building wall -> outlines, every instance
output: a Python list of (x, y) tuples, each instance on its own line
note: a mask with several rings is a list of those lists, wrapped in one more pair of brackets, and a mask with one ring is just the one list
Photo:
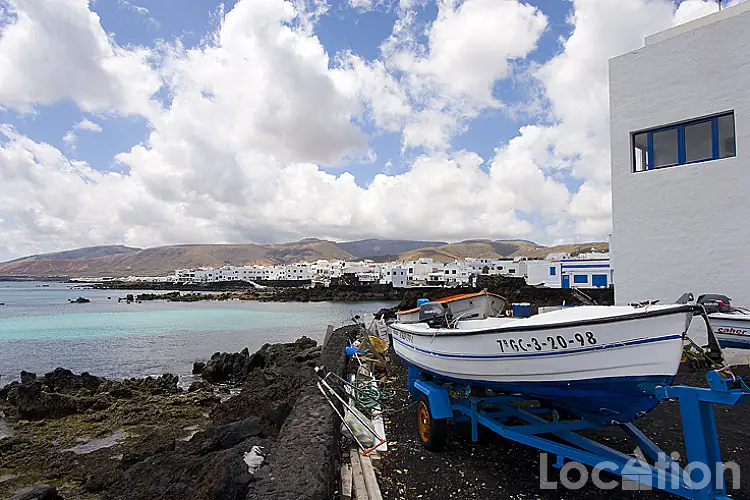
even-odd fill
[[(750, 244), (750, 201), (750, 57), (750, 10), (747, 3), (725, 10), (718, 22), (705, 17), (698, 23), (684, 27), (674, 35), (650, 37), (648, 46), (610, 60), (610, 98), (613, 210), (612, 267), (617, 270), (616, 303), (653, 298), (670, 303), (686, 290), (696, 293), (718, 292), (728, 294), (738, 305), (750, 303), (750, 265), (745, 261)], [(730, 110), (735, 114), (736, 157), (636, 173), (632, 173), (631, 132), (693, 119)], [(737, 8), (733, 16), (726, 13)]]
[[(546, 287), (553, 288), (560, 288), (561, 284), (560, 277), (561, 275), (560, 262), (549, 261), (545, 260), (538, 261), (527, 261), (527, 276), (526, 280), (529, 285), (538, 285), (543, 283)], [(550, 269), (554, 268), (554, 274), (551, 274)]]

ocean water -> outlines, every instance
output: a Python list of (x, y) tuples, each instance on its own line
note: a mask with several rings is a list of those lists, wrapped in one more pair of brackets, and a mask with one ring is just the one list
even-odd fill
[[(216, 351), (235, 352), (247, 347), (252, 353), (266, 343), (293, 341), (303, 335), (321, 341), (329, 324), (337, 327), (350, 322), (352, 316), (357, 314), (366, 319), (382, 307), (392, 307), (394, 302), (374, 302), (264, 303), (252, 301), (205, 301), (190, 303), (158, 301), (127, 304), (116, 300), (130, 293), (144, 293), (140, 291), (76, 289), (70, 283), (0, 282), (0, 317), (0, 386), (18, 378), (21, 369), (41, 374), (60, 366), (79, 372), (87, 371), (95, 375), (115, 378), (138, 377), (169, 372), (188, 378), (194, 361), (206, 360)], [(81, 296), (92, 300), (86, 304), (72, 304), (67, 301)]]

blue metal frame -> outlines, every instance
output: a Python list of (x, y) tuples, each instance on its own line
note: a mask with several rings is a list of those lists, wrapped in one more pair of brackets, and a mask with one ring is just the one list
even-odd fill
[[(470, 387), (448, 382), (410, 365), (409, 370), (409, 387), (413, 395), (425, 394), (429, 402), (433, 418), (451, 418), (455, 422), (470, 422), (473, 442), (478, 440), (478, 428), (480, 424), (506, 438), (557, 455), (556, 467), (562, 467), (566, 459), (602, 469), (625, 478), (693, 500), (729, 500), (723, 479), (715, 474), (721, 458), (714, 414), (714, 404), (737, 405), (750, 400), (750, 388), (740, 379), (725, 379), (716, 371), (707, 372), (709, 389), (681, 386), (657, 387), (657, 396), (660, 400), (677, 399), (680, 405), (688, 463), (704, 463), (711, 472), (711, 480), (702, 489), (693, 489), (685, 479), (686, 472), (632, 423), (620, 424), (620, 428), (640, 447), (648, 461), (643, 461), (575, 433), (581, 430), (598, 428), (602, 425), (583, 419), (561, 420), (556, 409), (536, 408), (521, 409), (511, 404), (526, 399), (517, 395), (499, 395), (484, 397), (471, 397)], [(465, 398), (458, 399), (450, 397), (449, 389), (464, 389)]]
[[(631, 133), (631, 150), (632, 160), (631, 168), (632, 172), (641, 172), (645, 171), (703, 162), (719, 159), (719, 149), (718, 120), (720, 117), (734, 115), (734, 110), (709, 117), (691, 120), (672, 125), (645, 130), (642, 130)], [(711, 123), (712, 157), (688, 162), (686, 158), (685, 133), (685, 127), (688, 126), (706, 122)], [(654, 165), (653, 133), (676, 129), (678, 133), (678, 159), (677, 163), (659, 166)], [(643, 133), (647, 134), (647, 164), (645, 170), (640, 171), (636, 170), (635, 145), (635, 136)], [(736, 149), (736, 130), (735, 132), (735, 151)]]

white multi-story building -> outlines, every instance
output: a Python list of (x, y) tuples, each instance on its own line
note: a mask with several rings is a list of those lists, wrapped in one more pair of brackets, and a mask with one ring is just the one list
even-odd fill
[(305, 263), (296, 263), (284, 266), (284, 275), (285, 277), (281, 279), (296, 281), (303, 280), (312, 280), (312, 271), (310, 265)]
[(434, 262), (433, 258), (421, 258), (415, 261), (405, 262), (401, 264), (407, 269), (408, 281), (415, 283), (424, 283), (429, 280), (429, 275), (442, 269), (443, 268), (443, 264), (439, 262)]
[(455, 261), (450, 263), (446, 263), (443, 269), (444, 282), (447, 284), (464, 285), (470, 284), (472, 274), (472, 265), (469, 261)]
[(403, 288), (407, 286), (408, 278), (408, 269), (400, 265), (391, 267), (389, 266), (384, 267), (383, 270), (380, 283), (385, 284), (392, 284), (394, 288)]
[(728, 294), (737, 304), (750, 304), (750, 267), (745, 261), (750, 242), (750, 205), (748, 198), (750, 186), (750, 1), (647, 37), (643, 47), (610, 60), (610, 96), (613, 214), (612, 257), (617, 274), (616, 303), (648, 299), (672, 302), (684, 292)]

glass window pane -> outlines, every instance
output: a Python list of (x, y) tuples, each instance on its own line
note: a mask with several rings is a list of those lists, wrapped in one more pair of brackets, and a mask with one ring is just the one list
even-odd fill
[(702, 122), (685, 126), (685, 146), (686, 162), (704, 160), (713, 158), (712, 137), (712, 130), (711, 121)]
[(720, 158), (732, 157), (736, 155), (735, 131), (734, 120), (734, 113), (722, 116), (718, 118), (719, 157)]
[(653, 144), (654, 166), (657, 167), (678, 164), (678, 130), (676, 128), (653, 133)]
[(635, 172), (647, 170), (648, 166), (648, 146), (647, 133), (634, 134), (633, 142), (634, 141), (634, 170)]

